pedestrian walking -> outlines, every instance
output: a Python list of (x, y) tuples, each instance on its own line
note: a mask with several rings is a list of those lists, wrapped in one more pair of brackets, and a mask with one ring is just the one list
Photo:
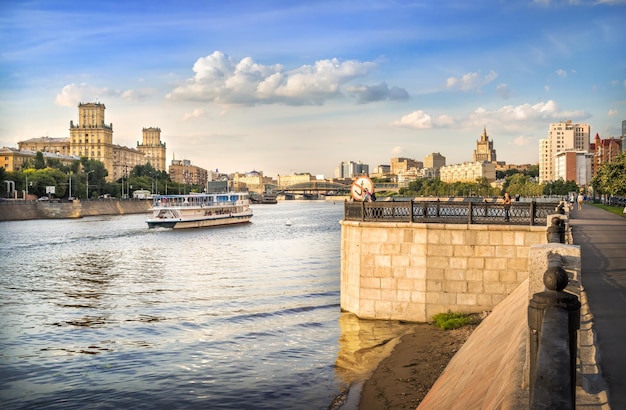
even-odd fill
[(584, 196), (583, 195), (579, 193), (577, 198), (578, 206), (578, 210), (582, 210), (582, 205), (584, 200)]

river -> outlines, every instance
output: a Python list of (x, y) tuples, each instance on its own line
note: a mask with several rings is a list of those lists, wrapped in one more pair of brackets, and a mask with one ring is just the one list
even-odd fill
[(326, 409), (335, 398), (364, 376), (390, 348), (387, 341), (411, 330), (404, 325), (392, 322), (362, 321), (340, 310), (340, 221), (343, 217), (343, 203), (327, 201), (284, 201), (276, 205), (255, 205), (252, 224), (199, 230), (148, 230), (144, 215), (90, 217), (74, 220), (37, 220), (0, 223), (0, 396), (3, 408), (98, 409), (122, 408), (285, 409), (295, 408)]

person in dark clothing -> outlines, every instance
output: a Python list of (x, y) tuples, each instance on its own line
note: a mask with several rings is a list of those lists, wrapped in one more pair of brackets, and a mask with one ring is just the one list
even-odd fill
[(504, 220), (509, 222), (510, 218), (511, 198), (508, 192), (505, 192), (503, 202), (503, 206), (505, 215)]

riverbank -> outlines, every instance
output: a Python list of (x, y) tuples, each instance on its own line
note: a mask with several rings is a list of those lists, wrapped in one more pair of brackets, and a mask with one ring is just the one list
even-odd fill
[(0, 221), (32, 220), (37, 219), (70, 219), (79, 218), (87, 216), (111, 215), (137, 214), (149, 212), (152, 202), (148, 200), (126, 200), (103, 199), (99, 200), (64, 202), (32, 201), (0, 201)]
[(479, 324), (477, 323), (452, 330), (443, 330), (431, 324), (424, 323), (418, 326), (414, 332), (401, 337), (398, 343), (389, 355), (381, 361), (361, 387), (360, 396), (357, 409), (362, 410), (399, 409), (414, 409), (419, 405), (452, 358)]

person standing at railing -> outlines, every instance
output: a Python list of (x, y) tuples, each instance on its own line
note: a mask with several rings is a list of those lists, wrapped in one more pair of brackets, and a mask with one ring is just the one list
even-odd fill
[(505, 215), (504, 219), (505, 221), (509, 221), (510, 217), (511, 199), (509, 192), (505, 192), (503, 200), (503, 206)]
[(364, 188), (364, 192), (363, 201), (366, 202), (372, 202), (372, 198), (370, 193), (367, 187)]

